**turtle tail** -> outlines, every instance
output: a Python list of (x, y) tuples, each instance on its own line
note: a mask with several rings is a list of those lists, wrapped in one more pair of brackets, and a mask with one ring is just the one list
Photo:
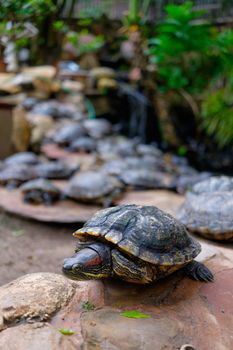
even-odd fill
[(184, 269), (185, 269), (186, 275), (190, 278), (198, 281), (207, 282), (212, 282), (214, 281), (214, 277), (212, 273), (205, 265), (201, 263), (196, 261), (192, 261), (186, 265)]

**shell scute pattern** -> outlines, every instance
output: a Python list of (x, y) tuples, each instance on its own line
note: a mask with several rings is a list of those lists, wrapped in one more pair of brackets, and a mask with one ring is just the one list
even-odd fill
[(223, 176), (213, 176), (209, 178), (209, 179), (201, 181), (194, 185), (191, 191), (191, 192), (195, 194), (199, 194), (209, 192), (209, 193), (214, 192), (218, 192), (233, 191), (233, 177)]
[(86, 223), (82, 229), (76, 231), (75, 236), (85, 233), (93, 235), (93, 231), (106, 240), (115, 244), (121, 250), (131, 255), (153, 264), (170, 265), (179, 264), (183, 264), (192, 260), (201, 250), (199, 243), (193, 240), (188, 234), (184, 226), (176, 221), (174, 218), (155, 207), (150, 206), (142, 207), (135, 205), (125, 205), (114, 208), (110, 208), (99, 212)]

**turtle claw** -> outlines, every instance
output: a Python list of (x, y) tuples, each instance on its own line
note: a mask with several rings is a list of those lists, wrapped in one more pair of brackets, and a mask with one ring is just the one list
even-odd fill
[(214, 277), (211, 271), (203, 264), (196, 261), (192, 261), (185, 267), (185, 271), (188, 277), (195, 280), (205, 282), (212, 282), (214, 281)]

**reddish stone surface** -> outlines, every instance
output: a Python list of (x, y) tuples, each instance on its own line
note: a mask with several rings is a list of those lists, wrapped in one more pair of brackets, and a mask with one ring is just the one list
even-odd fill
[[(56, 202), (52, 206), (26, 204), (23, 201), (22, 193), (18, 190), (8, 191), (5, 187), (0, 187), (0, 208), (9, 213), (18, 215), (22, 217), (44, 222), (63, 223), (82, 223), (88, 220), (94, 213), (102, 208), (101, 206), (89, 204), (84, 204), (69, 200), (64, 200)], [(167, 191), (157, 190), (159, 191), (139, 191), (125, 192), (122, 199), (121, 199), (115, 204), (131, 204), (131, 203), (143, 205), (153, 205), (174, 215), (177, 207), (183, 202), (183, 196), (178, 195)], [(61, 189), (62, 189), (67, 185), (67, 181), (58, 180), (53, 183)]]
[(62, 160), (69, 164), (73, 165), (78, 164), (81, 166), (82, 170), (86, 170), (90, 168), (90, 166), (94, 165), (95, 161), (95, 156), (93, 155), (77, 152), (69, 152), (60, 147), (55, 144), (45, 144), (47, 145), (43, 145), (41, 150), (44, 155), (48, 158), (54, 160)]
[(173, 215), (175, 215), (176, 212), (178, 208), (184, 201), (184, 197), (181, 195), (179, 195), (170, 191), (164, 190), (149, 190), (147, 191), (134, 191), (126, 192), (121, 200), (118, 201), (118, 204), (130, 204), (147, 205), (151, 205), (156, 206), (161, 209)]
[(92, 304), (96, 308), (100, 308), (104, 306), (104, 293), (103, 284), (99, 281), (84, 281), (82, 282), (73, 283), (76, 287), (76, 292), (73, 298), (69, 304), (55, 315), (51, 322), (52, 326), (59, 329), (63, 329), (66, 328), (71, 329), (75, 332), (72, 336), (73, 340), (77, 347), (77, 350), (83, 346), (83, 339), (80, 319), (81, 315), (84, 311), (82, 307), (82, 303), (87, 301)]
[[(186, 277), (180, 272), (149, 286), (138, 286), (116, 281), (105, 281), (105, 308), (92, 314), (82, 315), (82, 324), (84, 337), (87, 349), (104, 349), (104, 345), (108, 344), (109, 349), (115, 349), (172, 350), (179, 349), (185, 344), (192, 344), (196, 350), (229, 350), (233, 349), (233, 263), (233, 252), (230, 259), (222, 255), (220, 251), (213, 253), (217, 249), (210, 244), (212, 255), (207, 263), (215, 275), (215, 283), (204, 283), (193, 281)], [(137, 310), (150, 315), (149, 319), (134, 320), (122, 317), (120, 313), (126, 310)]]
[[(101, 206), (91, 205), (87, 205), (79, 203), (69, 200), (64, 200), (56, 202), (52, 206), (38, 205), (32, 205), (24, 203), (21, 192), (19, 190), (9, 191), (7, 189), (0, 187), (0, 207), (5, 211), (9, 213), (18, 215), (22, 217), (44, 222), (63, 223), (73, 223), (84, 222), (90, 218), (97, 210), (101, 209)], [(59, 186), (62, 187), (63, 185)]]

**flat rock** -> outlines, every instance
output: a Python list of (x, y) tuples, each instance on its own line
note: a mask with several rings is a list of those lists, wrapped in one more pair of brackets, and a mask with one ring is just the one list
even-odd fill
[(128, 204), (147, 205), (151, 205), (156, 206), (160, 209), (165, 211), (172, 215), (175, 215), (177, 210), (181, 204), (183, 204), (184, 200), (184, 196), (177, 194), (167, 190), (148, 190), (146, 191), (132, 191), (126, 192), (122, 198), (116, 203), (119, 205)]
[[(120, 349), (129, 350), (141, 349), (142, 350), (157, 350), (162, 349), (164, 345), (169, 338), (175, 337), (179, 329), (179, 325), (165, 316), (159, 318), (155, 315), (151, 315), (151, 318), (143, 319), (134, 319), (126, 318), (120, 315), (121, 311), (109, 308), (95, 311), (91, 313), (85, 313), (82, 317), (83, 335), (86, 340), (84, 350), (109, 349), (116, 350)], [(165, 349), (172, 349), (169, 345)]]
[(75, 350), (79, 349), (73, 337), (63, 335), (55, 328), (45, 323), (39, 323), (18, 325), (17, 327), (12, 327), (5, 330), (0, 333), (0, 349), (3, 350), (54, 350)]
[(48, 158), (54, 160), (61, 160), (68, 164), (71, 164), (73, 167), (75, 164), (80, 165), (81, 170), (87, 170), (91, 168), (89, 167), (93, 167), (96, 162), (96, 158), (94, 155), (82, 153), (80, 152), (69, 152), (65, 150), (57, 145), (52, 143), (50, 144), (46, 144), (42, 146), (41, 150), (44, 155)]
[(73, 297), (66, 307), (63, 308), (52, 318), (51, 323), (52, 326), (59, 329), (62, 328), (62, 329), (66, 328), (71, 329), (75, 332), (72, 337), (75, 341), (78, 347), (76, 348), (79, 349), (84, 345), (83, 339), (80, 319), (81, 315), (84, 311), (82, 304), (87, 302), (95, 308), (100, 308), (104, 306), (104, 292), (103, 283), (100, 281), (91, 280), (93, 281), (81, 281), (75, 283), (76, 290)]
[[(129, 350), (133, 349), (138, 350), (178, 350), (185, 344), (190, 344), (197, 350), (228, 350), (233, 349), (233, 335), (232, 331), (233, 317), (233, 251), (225, 257), (223, 249), (219, 249), (210, 243), (205, 242), (203, 254), (199, 257), (214, 273), (215, 279), (214, 283), (203, 283), (191, 280), (180, 271), (156, 283), (146, 286), (134, 285), (118, 281), (105, 281), (105, 307), (90, 313), (84, 313), (81, 318), (82, 330), (85, 345), (88, 350), (100, 349)], [(121, 311), (137, 310), (150, 316), (150, 318), (142, 319), (132, 319), (121, 316)]]
[[(96, 205), (88, 205), (80, 203), (75, 202), (71, 200), (64, 200), (55, 202), (52, 206), (47, 206), (42, 204), (38, 205), (33, 205), (23, 202), (22, 194), (20, 190), (16, 189), (17, 190), (9, 191), (4, 187), (0, 187), (0, 206), (4, 211), (21, 217), (28, 218), (38, 221), (44, 222), (63, 223), (78, 223), (87, 221), (96, 211), (101, 209), (101, 207)], [(54, 181), (55, 184), (61, 188), (64, 187), (64, 181)]]
[(53, 314), (61, 308), (64, 307), (73, 296), (75, 292), (75, 287), (71, 282), (61, 275), (49, 273), (35, 273), (33, 274), (26, 275), (11, 282), (1, 287), (0, 288), (0, 317), (2, 321), (0, 329), (4, 329), (10, 324), (14, 324), (22, 319), (25, 320), (35, 319), (40, 321), (49, 319)]

